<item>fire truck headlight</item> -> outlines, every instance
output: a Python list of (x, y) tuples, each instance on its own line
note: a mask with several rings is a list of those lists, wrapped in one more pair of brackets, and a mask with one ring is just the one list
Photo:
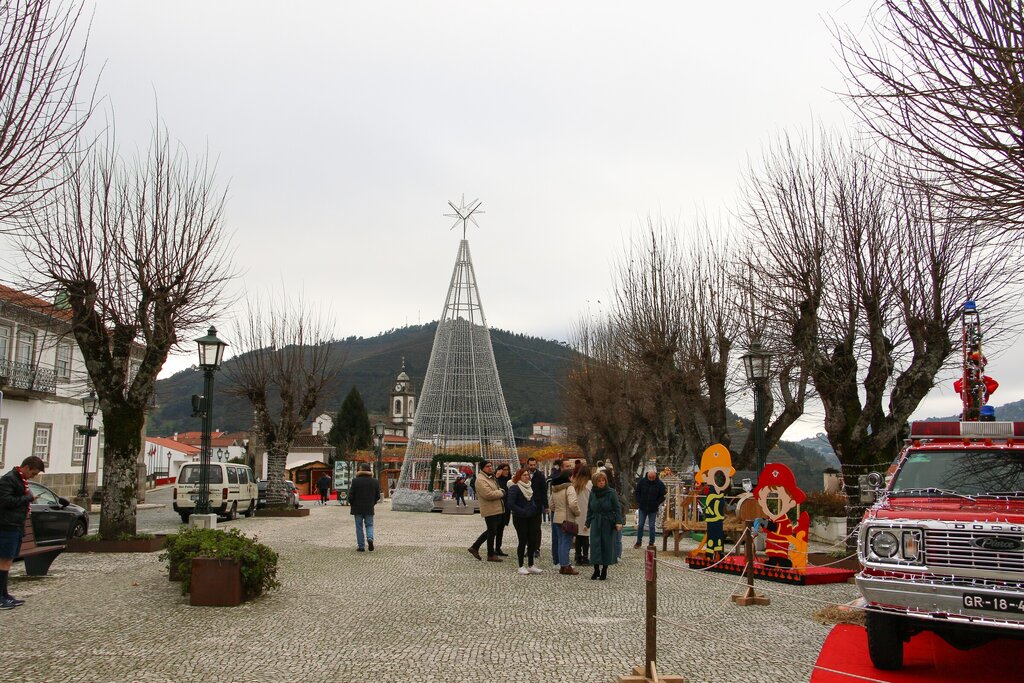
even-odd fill
[(880, 559), (889, 559), (894, 557), (899, 552), (900, 544), (895, 534), (887, 530), (873, 530), (874, 532), (869, 539), (869, 546), (872, 553)]

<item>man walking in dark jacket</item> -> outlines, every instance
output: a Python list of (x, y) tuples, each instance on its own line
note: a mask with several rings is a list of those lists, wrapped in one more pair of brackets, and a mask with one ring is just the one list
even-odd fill
[(659, 508), (666, 498), (667, 490), (665, 483), (661, 481), (655, 468), (649, 467), (645, 476), (640, 477), (637, 482), (635, 492), (635, 501), (637, 505), (639, 517), (637, 531), (637, 538), (634, 548), (641, 547), (645, 521), (649, 527), (649, 546), (655, 546), (656, 521)]
[(355, 517), (357, 551), (364, 552), (364, 527), (365, 529), (365, 546), (370, 551), (374, 551), (374, 506), (381, 499), (380, 486), (377, 479), (373, 477), (368, 464), (363, 463), (358, 466), (357, 474), (350, 486), (348, 497), (350, 508), (350, 514)]
[(28, 481), (45, 470), (45, 463), (36, 456), (30, 456), (23, 461), (20, 467), (15, 467), (0, 478), (0, 610), (8, 610), (25, 603), (11, 596), (8, 591), (8, 583), (9, 571), (15, 558), (19, 555), (26, 519), (30, 511), (30, 504), (35, 498), (28, 487)]
[(329, 492), (331, 485), (331, 477), (325, 472), (317, 479), (317, 487), (320, 497), (320, 505), (326, 505), (329, 500)]

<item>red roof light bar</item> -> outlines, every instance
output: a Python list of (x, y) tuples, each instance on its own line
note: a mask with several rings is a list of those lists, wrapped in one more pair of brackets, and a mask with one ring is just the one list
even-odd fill
[(1001, 438), (1024, 437), (1024, 422), (954, 422), (916, 421), (911, 423), (911, 438), (939, 438), (944, 437), (951, 438)]

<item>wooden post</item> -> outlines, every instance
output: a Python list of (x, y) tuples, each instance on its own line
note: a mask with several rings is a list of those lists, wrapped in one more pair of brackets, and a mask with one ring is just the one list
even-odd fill
[(645, 659), (645, 676), (650, 680), (656, 680), (656, 671), (655, 664), (656, 660), (657, 638), (656, 614), (657, 608), (657, 588), (656, 547), (650, 547), (646, 548), (645, 565), (646, 599), (646, 636)]
[(743, 537), (745, 549), (745, 570), (747, 581), (747, 586), (744, 592), (732, 595), (731, 599), (740, 606), (757, 605), (767, 605), (771, 603), (765, 595), (756, 592), (754, 586), (754, 552), (753, 521), (747, 520), (744, 524), (744, 532)]
[(671, 675), (660, 675), (657, 670), (656, 659), (657, 635), (656, 619), (657, 603), (657, 585), (656, 548), (652, 546), (647, 546), (645, 556), (646, 610), (645, 619), (645, 662), (643, 666), (634, 667), (632, 675), (617, 676), (618, 683), (685, 683), (685, 679), (681, 676)]

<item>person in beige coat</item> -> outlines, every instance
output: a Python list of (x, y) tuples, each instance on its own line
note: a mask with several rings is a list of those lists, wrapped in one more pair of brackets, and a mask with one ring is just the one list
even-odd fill
[(575, 550), (573, 562), (577, 565), (589, 565), (589, 531), (582, 522), (587, 518), (589, 499), (593, 487), (591, 481), (591, 471), (589, 465), (583, 464), (576, 467), (572, 479), (572, 486), (576, 492), (580, 515), (579, 531), (575, 538), (574, 545)]
[(575, 489), (570, 482), (570, 472), (564, 471), (551, 482), (551, 495), (550, 502), (553, 514), (553, 531), (560, 574), (575, 575), (579, 573), (572, 566), (569, 559), (570, 548), (572, 547), (576, 532), (566, 526), (573, 526), (578, 530), (581, 513)]
[(499, 527), (504, 521), (505, 506), (504, 501), (505, 494), (494, 477), (494, 465), (488, 461), (482, 461), (475, 487), (480, 509), (480, 513), (483, 517), (486, 526), (485, 530), (468, 550), (476, 559), (481, 560), (479, 549), (483, 543), (487, 543), (487, 560), (493, 562), (501, 562), (502, 558), (495, 553), (494, 540)]

